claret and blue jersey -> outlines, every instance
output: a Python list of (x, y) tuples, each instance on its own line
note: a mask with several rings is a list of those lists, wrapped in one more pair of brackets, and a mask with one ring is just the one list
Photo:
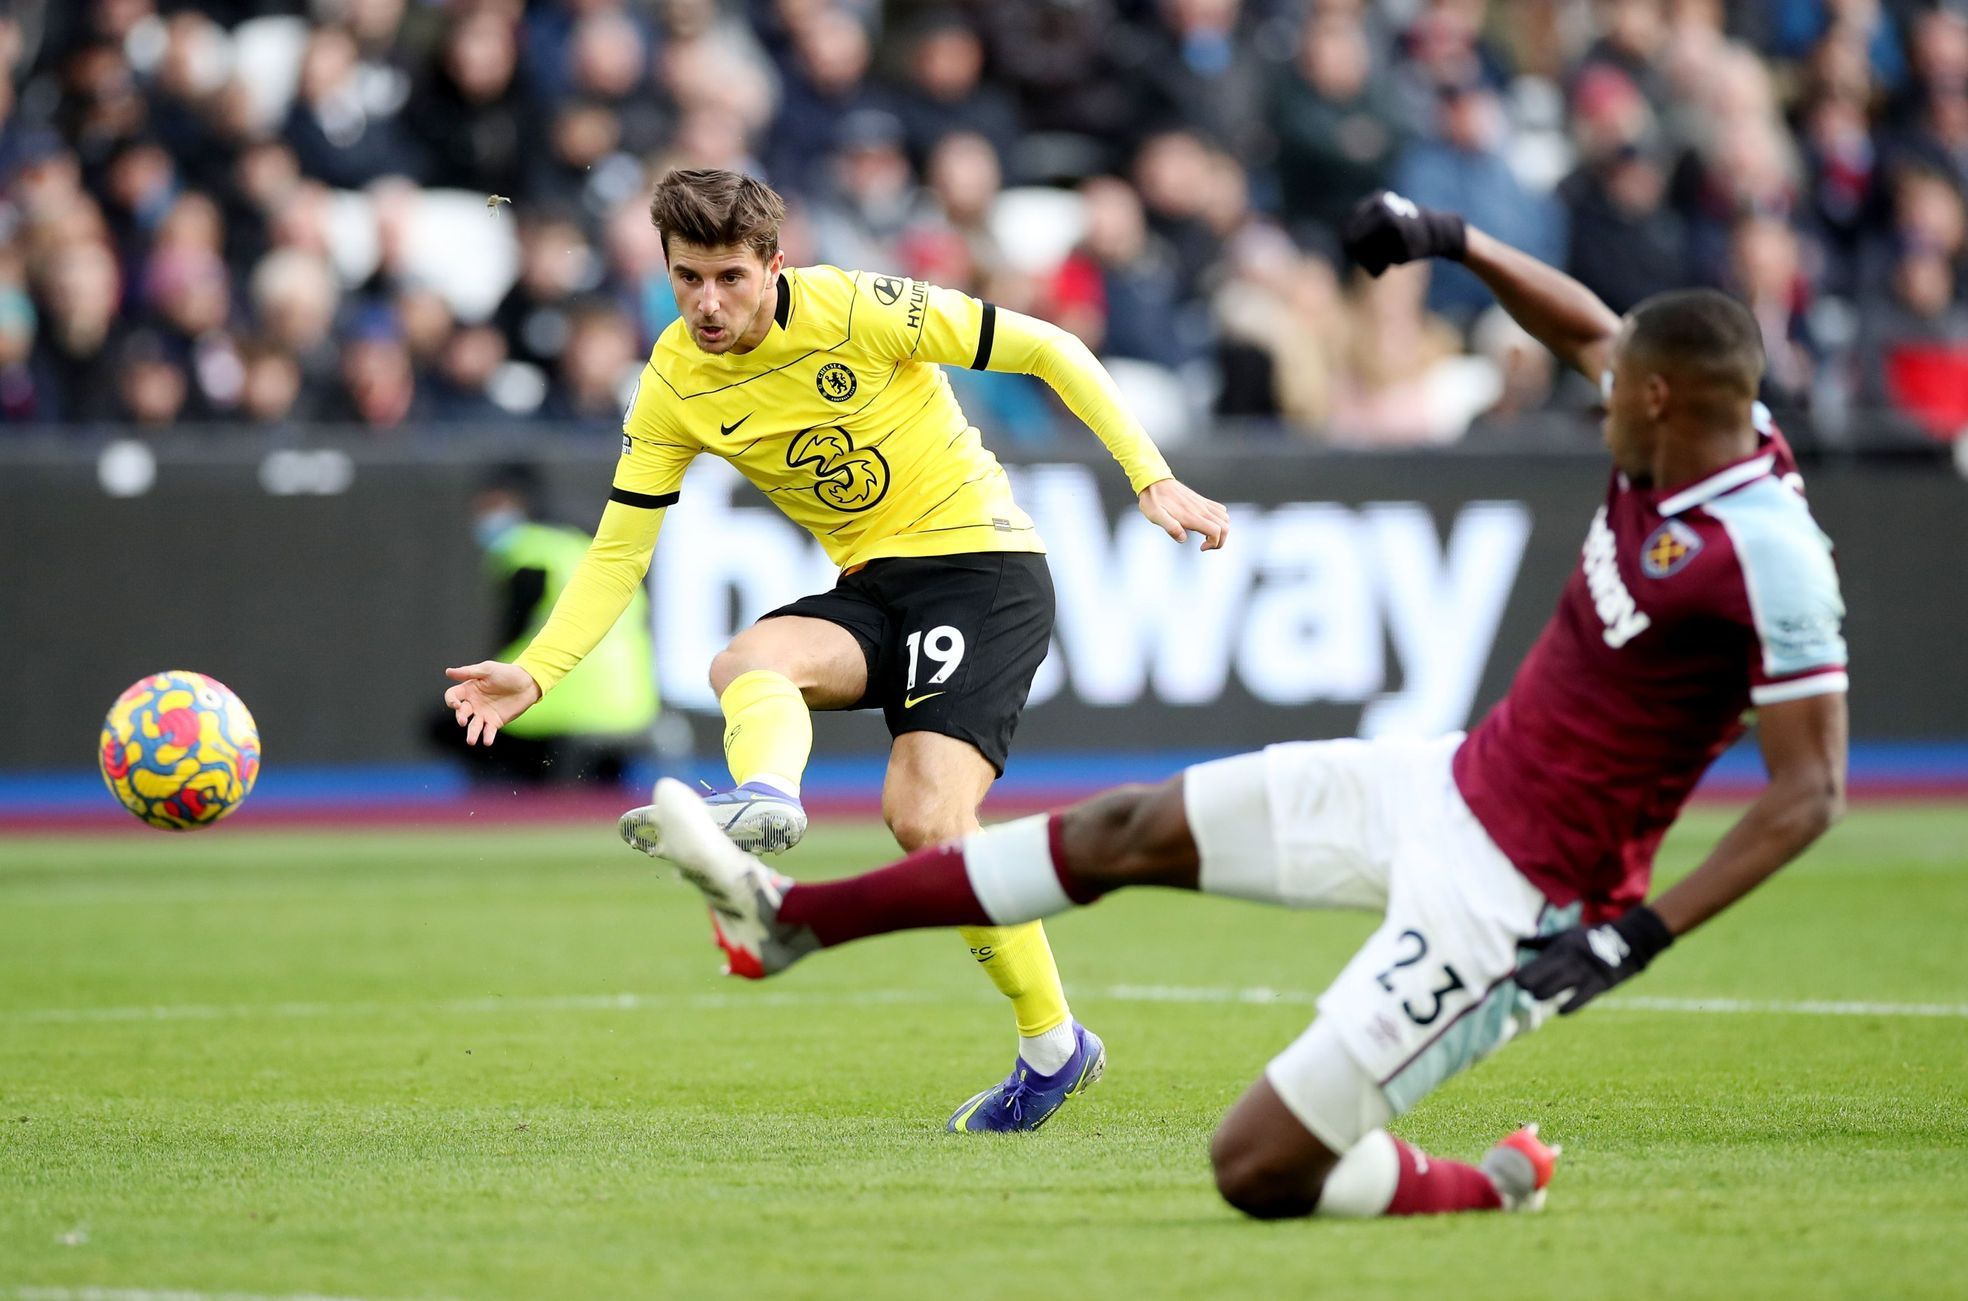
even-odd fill
[(1616, 472), (1587, 532), (1578, 566), (1504, 700), (1474, 729), (1456, 757), (1456, 779), (1466, 801), (1498, 847), (1556, 903), (1585, 902), (1588, 916), (1611, 915), (1645, 898), (1656, 847), (1710, 762), (1742, 734), (1749, 709), (1847, 689), (1842, 600), (1830, 542), (1811, 516), (1788, 444), (1760, 413), (1756, 453), (1695, 483), (1664, 491), (1636, 486)]

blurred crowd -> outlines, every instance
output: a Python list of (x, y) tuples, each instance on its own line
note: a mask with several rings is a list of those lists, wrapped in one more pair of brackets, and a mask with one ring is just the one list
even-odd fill
[[(765, 176), (789, 198), (788, 260), (903, 272), (1058, 321), (1100, 352), (1154, 433), (1172, 441), (1236, 423), (1352, 446), (1536, 437), (1578, 441), (1589, 385), (1566, 381), (1461, 267), (1411, 268), (1369, 281), (1343, 265), (1335, 229), (1362, 194), (1390, 185), (1568, 268), (1619, 310), (1662, 287), (1708, 283), (1741, 295), (1762, 322), (1771, 360), (1766, 399), (1831, 440), (1859, 442), (1888, 427), (1948, 438), (1968, 423), (1968, 8), (1909, 0), (985, 0), (937, 4), (835, 0), (15, 0), (0, 27), (0, 421), (278, 430), (331, 420), (387, 431), (435, 425), (466, 432), (520, 419), (612, 432), (652, 340), (676, 315), (646, 203), (652, 180), (673, 165), (739, 168)], [(1033, 380), (953, 373), (970, 415), (997, 440), (1051, 441), (1068, 423)]]

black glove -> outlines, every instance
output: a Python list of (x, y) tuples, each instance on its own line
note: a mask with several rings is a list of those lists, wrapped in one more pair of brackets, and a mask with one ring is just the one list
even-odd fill
[(1518, 970), (1517, 983), (1538, 1000), (1549, 1000), (1570, 989), (1571, 995), (1558, 1009), (1561, 1015), (1575, 1012), (1597, 995), (1644, 970), (1656, 956), (1673, 942), (1673, 935), (1658, 914), (1644, 904), (1633, 907), (1615, 921), (1591, 927), (1578, 926), (1550, 935), (1523, 941), (1520, 947), (1539, 951), (1538, 956)]
[(1437, 256), (1460, 261), (1467, 255), (1467, 232), (1465, 220), (1458, 214), (1420, 207), (1399, 194), (1384, 190), (1374, 192), (1358, 204), (1342, 228), (1343, 247), (1347, 258), (1377, 278), (1390, 266)]

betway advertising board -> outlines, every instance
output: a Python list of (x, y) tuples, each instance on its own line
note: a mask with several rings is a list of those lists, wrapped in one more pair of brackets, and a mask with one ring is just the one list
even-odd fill
[[(1118, 470), (1100, 455), (1008, 465), (1018, 497), (1045, 538), (1058, 597), (1058, 623), (1014, 752), (1111, 749), (1224, 750), (1301, 737), (1438, 733), (1468, 726), (1503, 693), (1588, 544), (1610, 470), (1602, 453), (1539, 455), (1317, 454), (1276, 446), (1177, 454), (1174, 468), (1194, 488), (1231, 506), (1232, 537), (1220, 552), (1180, 548), (1141, 518)], [(1848, 608), (1854, 738), (1959, 742), (1968, 737), (1968, 693), (1938, 667), (1968, 654), (1968, 483), (1934, 463), (1878, 461), (1806, 465), (1808, 495), (1820, 524), (1833, 536)], [(651, 574), (658, 671), (666, 700), (681, 711), (716, 711), (702, 669), (727, 638), (757, 614), (832, 583), (835, 572), (816, 546), (717, 461), (697, 467), (667, 525)], [(888, 743), (878, 716), (821, 718), (817, 738), (825, 752), (880, 750)]]
[[(1115, 467), (1097, 462), (1012, 465), (1013, 488), (1047, 545), (1058, 601), (1057, 627), (1017, 741), (1021, 748), (1216, 748), (1300, 735), (1434, 734), (1464, 726), (1481, 699), (1500, 688), (1499, 651), (1514, 659), (1534, 634), (1537, 607), (1549, 609), (1569, 560), (1556, 545), (1534, 549), (1540, 505), (1552, 508), (1542, 527), (1554, 542), (1567, 527), (1582, 538), (1601, 479), (1593, 464), (1562, 460), (1527, 482), (1476, 464), (1470, 474), (1392, 473), (1386, 463), (1239, 459), (1182, 466), (1193, 486), (1230, 504), (1233, 535), (1220, 552), (1178, 546), (1140, 516)], [(662, 695), (673, 708), (716, 711), (703, 669), (728, 638), (759, 614), (833, 582), (836, 573), (817, 544), (773, 510), (720, 461), (695, 467), (670, 515), (652, 570), (652, 616)], [(878, 719), (868, 718), (836, 736), (854, 749), (887, 743)]]
[[(1232, 507), (1231, 542), (1218, 553), (1178, 547), (1140, 518), (1119, 471), (1101, 452), (1010, 461), (1018, 495), (1045, 537), (1058, 596), (1057, 632), (1013, 756), (1100, 751), (1227, 751), (1287, 738), (1437, 732), (1465, 726), (1502, 693), (1580, 556), (1606, 485), (1603, 455), (1319, 454), (1281, 443), (1242, 450), (1182, 449), (1172, 459), (1185, 482)], [(541, 464), (557, 517), (591, 526), (607, 494), (615, 444), (529, 438), (501, 446), (322, 440), (272, 453), (212, 440), (159, 443), (136, 479), (119, 470), (116, 445), (0, 443), (0, 649), (30, 684), (0, 718), (0, 771), (86, 770), (104, 709), (125, 684), (159, 668), (192, 667), (218, 675), (253, 705), (269, 750), (283, 764), (405, 763), (433, 758), (425, 736), (444, 685), (441, 667), (484, 657), (498, 645), (495, 599), (471, 539), (470, 502), (489, 465), (521, 457)], [(1968, 693), (1955, 681), (1968, 639), (1968, 483), (1934, 464), (1858, 462), (1805, 467), (1813, 509), (1835, 541), (1849, 612), (1854, 737), (1862, 741), (1968, 741)], [(714, 651), (756, 614), (835, 581), (820, 549), (717, 461), (695, 467), (660, 537), (650, 582), (659, 685), (702, 755), (715, 755), (720, 728), (704, 677)], [(818, 756), (879, 755), (889, 742), (878, 714), (820, 716)]]

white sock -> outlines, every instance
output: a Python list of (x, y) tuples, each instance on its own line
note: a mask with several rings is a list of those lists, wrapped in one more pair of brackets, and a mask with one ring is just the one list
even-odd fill
[(987, 915), (998, 925), (1013, 925), (1054, 915), (1073, 906), (1060, 883), (1052, 861), (1047, 815), (1040, 814), (983, 829), (966, 837), (962, 843), (968, 882)]
[(799, 780), (786, 778), (773, 773), (760, 773), (750, 778), (745, 784), (752, 785), (763, 785), (796, 801), (799, 797), (800, 785)]
[(1019, 1036), (1019, 1055), (1033, 1071), (1043, 1075), (1055, 1074), (1064, 1067), (1071, 1058), (1077, 1046), (1077, 1041), (1072, 1020), (1068, 1019), (1038, 1036)]
[(1371, 1218), (1383, 1214), (1393, 1199), (1399, 1179), (1399, 1158), (1393, 1137), (1386, 1130), (1375, 1130), (1367, 1134), (1347, 1152), (1326, 1177), (1315, 1213), (1322, 1217)]

